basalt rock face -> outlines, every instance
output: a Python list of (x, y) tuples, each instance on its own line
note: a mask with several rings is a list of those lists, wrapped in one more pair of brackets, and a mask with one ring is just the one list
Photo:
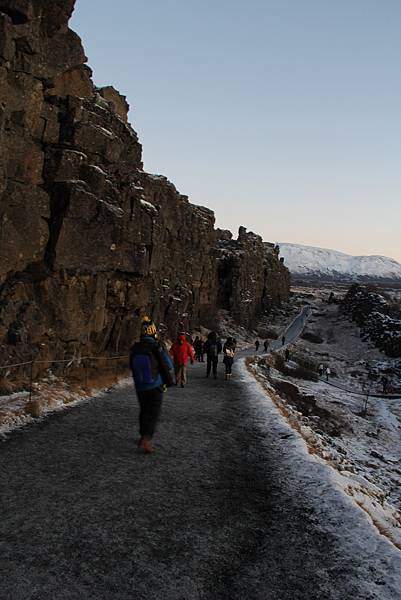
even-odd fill
[(240, 227), (237, 240), (233, 240), (230, 232), (220, 231), (216, 247), (216, 253), (219, 284), (218, 303), (219, 307), (230, 311), (233, 317), (238, 323), (248, 327), (254, 326), (257, 319), (262, 313), (268, 312), (273, 307), (288, 299), (290, 288), (289, 272), (280, 259), (276, 247), (272, 244), (264, 243), (261, 237), (251, 232), (247, 232), (244, 227)]
[(0, 71), (1, 91), (0, 133), (1, 139), (0, 196), (0, 334), (2, 359), (50, 359), (85, 354), (125, 353), (137, 335), (141, 316), (146, 310), (173, 332), (180, 327), (189, 328), (200, 323), (213, 325), (216, 305), (216, 272), (210, 256), (215, 237), (213, 212), (191, 205), (166, 178), (143, 173), (141, 157), (142, 149), (135, 132), (127, 122), (128, 106), (124, 97), (110, 87), (97, 90), (93, 86), (80, 38), (67, 27), (74, 1), (0, 0)]
[[(223, 252), (211, 210), (190, 204), (165, 177), (147, 174), (143, 170), (141, 144), (127, 120), (128, 106), (125, 97), (110, 87), (99, 89), (94, 87), (80, 38), (67, 27), (75, 0), (0, 0), (0, 358), (2, 363), (20, 359), (61, 359), (74, 356), (124, 354), (137, 335), (142, 315), (147, 311), (173, 335), (180, 328), (189, 329), (197, 325), (215, 326), (218, 305), (227, 304), (226, 292), (221, 291)], [(241, 231), (232, 260), (232, 286), (235, 302), (231, 302), (236, 319), (242, 323), (249, 323), (265, 305), (285, 298), (289, 275), (275, 256), (268, 256), (259, 237)]]

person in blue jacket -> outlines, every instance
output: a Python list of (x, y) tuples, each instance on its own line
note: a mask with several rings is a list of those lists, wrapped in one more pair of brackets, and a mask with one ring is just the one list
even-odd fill
[(154, 452), (152, 440), (160, 414), (163, 394), (166, 388), (174, 384), (172, 373), (173, 365), (168, 353), (159, 340), (156, 326), (150, 317), (145, 316), (142, 322), (140, 340), (133, 345), (130, 352), (130, 366), (140, 407), (139, 422), (140, 438), (138, 444), (138, 448), (146, 453)]

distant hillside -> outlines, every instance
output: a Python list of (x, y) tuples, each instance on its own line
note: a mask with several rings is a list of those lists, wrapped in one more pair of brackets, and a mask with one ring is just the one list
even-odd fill
[(303, 280), (357, 281), (386, 282), (394, 282), (401, 285), (401, 264), (393, 259), (382, 256), (353, 256), (333, 250), (288, 243), (280, 243), (280, 254), (294, 279)]

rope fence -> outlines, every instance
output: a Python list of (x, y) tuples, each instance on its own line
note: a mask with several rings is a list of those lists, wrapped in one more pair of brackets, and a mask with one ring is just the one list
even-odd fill
[[(108, 357), (90, 356), (73, 357), (66, 359), (62, 359), (54, 360), (50, 359), (46, 360), (34, 359), (26, 361), (4, 365), (0, 365), (0, 376), (5, 370), (7, 378), (10, 370), (25, 367), (29, 368), (29, 399), (31, 402), (32, 396), (33, 384), (35, 380), (34, 373), (34, 366), (39, 365), (49, 365), (49, 369), (54, 365), (66, 365), (67, 369), (71, 367), (76, 363), (76, 366), (81, 367), (85, 370), (85, 386), (88, 386), (88, 372), (91, 365), (87, 365), (89, 361), (126, 361), (127, 367), (129, 356), (127, 355), (119, 355), (117, 356)], [(117, 377), (118, 363), (115, 367)]]

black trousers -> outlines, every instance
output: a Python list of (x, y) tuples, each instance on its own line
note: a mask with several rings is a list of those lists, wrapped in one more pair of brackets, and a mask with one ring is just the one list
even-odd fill
[(217, 371), (218, 357), (213, 357), (207, 356), (207, 376), (209, 376), (212, 369), (214, 377), (218, 376), (217, 375)]
[(233, 358), (226, 356), (225, 355), (224, 361), (226, 372), (226, 374), (231, 374), (232, 372)]
[(155, 388), (147, 391), (137, 391), (137, 395), (140, 407), (139, 422), (139, 430), (141, 436), (146, 436), (153, 437), (158, 419), (160, 414), (163, 394), (162, 390), (159, 388)]

